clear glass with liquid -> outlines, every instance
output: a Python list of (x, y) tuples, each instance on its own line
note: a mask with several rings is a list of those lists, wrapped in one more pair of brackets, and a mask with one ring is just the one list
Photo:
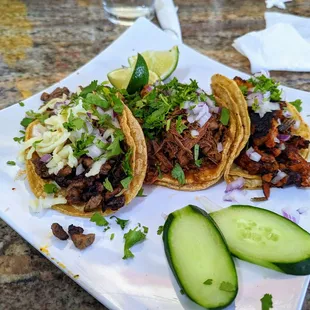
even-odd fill
[(114, 23), (128, 26), (134, 23), (135, 20), (140, 17), (145, 17), (151, 20), (154, 16), (154, 0), (103, 0), (103, 6), (107, 16), (110, 21)]

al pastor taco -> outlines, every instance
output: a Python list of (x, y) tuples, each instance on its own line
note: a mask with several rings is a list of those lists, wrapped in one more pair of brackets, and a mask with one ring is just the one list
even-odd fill
[(213, 82), (214, 94), (209, 95), (199, 88), (197, 82), (192, 80), (189, 84), (182, 84), (175, 78), (166, 84), (161, 84), (152, 86), (146, 85), (141, 92), (133, 95), (124, 94), (125, 102), (141, 125), (145, 135), (148, 155), (148, 163), (145, 184), (155, 184), (181, 190), (197, 190), (204, 189), (218, 182), (223, 175), (229, 161), (232, 146), (235, 146), (236, 129), (241, 127), (241, 119), (235, 103), (227, 91), (222, 91)]
[(251, 124), (250, 137), (244, 139), (247, 141), (246, 146), (235, 160), (229, 172), (225, 179), (230, 182), (242, 176), (245, 181), (245, 187), (251, 189), (262, 188), (265, 197), (256, 200), (268, 199), (271, 187), (284, 187), (290, 185), (294, 185), (300, 187), (310, 187), (310, 165), (307, 161), (309, 152), (310, 134), (309, 126), (305, 123), (297, 109), (301, 110), (301, 101), (287, 102), (282, 99), (282, 92), (279, 87), (279, 84), (269, 77), (267, 73), (262, 74), (257, 74), (246, 81), (236, 76), (233, 83), (239, 86), (237, 93), (239, 98), (238, 103), (243, 106), (245, 102), (248, 107), (247, 112), (250, 118)]
[(100, 212), (104, 215), (109, 215), (130, 202), (137, 194), (143, 183), (147, 164), (147, 155), (144, 137), (140, 126), (128, 108), (123, 104), (116, 90), (93, 81), (90, 85), (71, 94), (67, 88), (57, 88), (52, 94), (42, 93), (41, 100), (45, 101), (37, 112), (27, 111), (27, 117), (21, 122), (26, 128), (25, 141), (22, 146), (21, 155), (25, 160), (27, 176), (30, 187), (37, 199), (33, 206), (34, 209), (49, 207), (69, 215), (89, 217), (95, 212)]

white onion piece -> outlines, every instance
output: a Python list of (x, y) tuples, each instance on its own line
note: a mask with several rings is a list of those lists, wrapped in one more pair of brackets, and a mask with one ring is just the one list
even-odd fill
[(214, 113), (219, 114), (220, 111), (220, 107), (210, 107), (210, 110), (209, 108), (210, 112)]
[(223, 198), (224, 201), (233, 202), (237, 202), (237, 201), (233, 194), (232, 193), (228, 193), (224, 195)]
[(268, 78), (270, 78), (270, 74), (269, 71), (265, 70), (261, 70), (260, 72), (254, 74), (254, 77), (259, 77), (263, 75)]
[(95, 145), (92, 145), (87, 148), (88, 152), (87, 155), (91, 157), (91, 158), (95, 158), (100, 156), (102, 154), (102, 150)]
[(292, 114), (287, 110), (286, 109), (283, 113), (283, 116), (287, 118), (291, 118), (292, 116)]
[(97, 107), (96, 109), (100, 115), (104, 115), (105, 113), (105, 112), (101, 107)]
[(211, 109), (211, 107), (215, 107), (215, 102), (207, 96), (206, 99), (206, 103)]
[(287, 208), (282, 208), (282, 215), (286, 218), (297, 224), (299, 223), (300, 217), (300, 213), (298, 211), (290, 209), (291, 208), (285, 207)]
[(249, 158), (250, 156), (254, 151), (253, 147), (251, 147), (246, 151), (246, 154)]
[(274, 142), (279, 143), (280, 143), (280, 141), (276, 136), (274, 139)]
[(191, 132), (190, 132), (192, 137), (197, 137), (199, 134), (200, 133), (196, 130), (191, 130)]
[(83, 173), (85, 170), (82, 164), (79, 164), (76, 168), (76, 174), (77, 176)]
[(277, 122), (280, 126), (281, 125), (281, 121), (278, 117)]
[(294, 126), (293, 124), (293, 128), (296, 130), (299, 129), (300, 125), (300, 121), (298, 120), (296, 120)]
[(217, 150), (219, 153), (223, 151), (223, 147), (222, 143), (217, 143)]
[(280, 146), (280, 150), (282, 151), (286, 149), (286, 147), (284, 143), (281, 143)]
[(259, 162), (261, 158), (261, 155), (260, 154), (256, 152), (252, 152), (249, 157), (250, 159), (256, 162)]
[(247, 96), (247, 102), (248, 106), (250, 106), (251, 107), (254, 102), (258, 102), (256, 103), (261, 104), (263, 100), (263, 94), (259, 92), (254, 92), (256, 93), (252, 93)]
[(199, 94), (204, 94), (204, 91), (200, 88), (199, 88), (195, 91)]
[(277, 174), (271, 181), (272, 184), (276, 184), (288, 175), (284, 172), (280, 170), (279, 169)]
[(245, 182), (243, 177), (239, 177), (239, 178), (230, 183), (227, 184), (225, 192), (226, 193), (230, 192), (236, 189), (242, 189), (244, 185), (244, 181)]
[(267, 92), (263, 94), (263, 101), (269, 101), (271, 93), (269, 92), (271, 91), (267, 91)]
[(191, 108), (187, 109), (188, 116), (187, 119), (189, 123), (194, 123), (192, 122), (198, 121), (200, 127), (203, 127), (208, 120), (210, 119), (211, 115), (208, 105), (204, 103), (198, 103), (192, 110)]

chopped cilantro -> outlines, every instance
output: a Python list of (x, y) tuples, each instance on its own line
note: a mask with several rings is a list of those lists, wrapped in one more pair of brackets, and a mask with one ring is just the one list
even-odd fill
[(110, 236), (110, 237), (111, 242), (114, 238), (115, 234), (113, 232)]
[(223, 281), (224, 282), (221, 282), (219, 289), (223, 291), (230, 292), (234, 292), (236, 289), (234, 285), (232, 283)]
[(97, 226), (106, 226), (110, 223), (100, 214), (101, 213), (95, 212), (92, 216), (90, 220), (91, 222), (95, 222)]
[(122, 114), (124, 107), (123, 103), (122, 102), (116, 95), (112, 95), (113, 105), (112, 107), (115, 113), (120, 114)]
[(83, 119), (77, 117), (75, 118), (72, 112), (72, 110), (67, 121), (68, 122), (63, 123), (64, 128), (65, 128), (69, 131), (79, 130), (82, 129), (85, 123)]
[(112, 184), (111, 183), (108, 178), (106, 178), (103, 184), (104, 187), (110, 192), (114, 191), (113, 190)]
[(243, 85), (239, 85), (239, 87), (241, 91), (244, 96), (247, 96), (248, 92), (248, 90), (247, 86)]
[(15, 161), (7, 161), (7, 165), (15, 166), (16, 165)]
[(211, 279), (208, 279), (202, 283), (206, 285), (211, 285), (213, 282), (213, 280)]
[(88, 94), (96, 90), (96, 89), (98, 85), (98, 81), (96, 80), (93, 81), (87, 86), (83, 88), (79, 95), (79, 96), (84, 97)]
[(116, 137), (115, 137), (112, 143), (108, 146), (106, 150), (107, 150), (107, 158), (110, 158), (118, 155), (122, 153), (123, 152), (120, 145), (120, 139)]
[(12, 139), (16, 142), (20, 143), (20, 142), (25, 140), (25, 137), (23, 136), (21, 137), (15, 137)]
[(27, 128), (29, 124), (33, 122), (34, 120), (34, 119), (26, 117), (24, 118), (23, 119), (20, 123), (23, 127)]
[(273, 308), (273, 306), (272, 295), (270, 294), (266, 294), (259, 300), (261, 300), (262, 310), (268, 310)]
[(253, 103), (251, 107), (254, 112), (258, 112), (260, 108), (259, 102), (258, 102), (257, 98), (255, 98)]
[(105, 232), (110, 229), (110, 226), (108, 226), (104, 228), (103, 232)]
[(301, 104), (302, 106), (302, 101), (299, 99), (296, 100), (292, 102), (288, 102), (295, 107), (298, 112), (301, 112), (302, 110)]
[(169, 131), (170, 129), (171, 123), (171, 119), (168, 119), (166, 122), (166, 131)]
[(158, 173), (158, 178), (161, 179), (163, 178), (162, 172), (160, 168), (160, 165), (158, 164), (156, 164), (156, 166)]
[(145, 197), (148, 196), (143, 194), (144, 190), (145, 189), (141, 188), (140, 189), (138, 192), (137, 197)]
[(20, 133), (25, 135), (25, 131), (23, 130), (19, 130)]
[(34, 142), (33, 141), (32, 148), (33, 146), (36, 150), (37, 145), (44, 140), (38, 140)]
[(183, 123), (182, 118), (182, 117), (183, 116), (179, 115), (176, 121), (176, 129), (179, 134), (183, 134), (182, 133), (186, 128), (187, 130), (187, 126)]
[(119, 218), (115, 216), (111, 216), (110, 219), (114, 218), (116, 219), (116, 223), (120, 226), (123, 231), (124, 229), (128, 223), (130, 221), (128, 220), (124, 220)]
[(57, 185), (56, 185), (52, 183), (48, 183), (44, 185), (44, 192), (48, 194), (52, 194), (57, 193), (58, 189)]
[(148, 233), (149, 229), (149, 228), (145, 226), (141, 226), (143, 227), (143, 231), (146, 235)]
[(146, 234), (144, 233), (136, 227), (135, 229), (131, 229), (125, 234), (124, 235), (125, 242), (124, 247), (124, 254), (123, 259), (133, 258), (134, 256), (134, 255), (130, 250), (134, 245), (145, 240), (146, 236)]
[(100, 107), (104, 109), (108, 109), (110, 106), (109, 102), (104, 98), (101, 97), (97, 94), (92, 93), (88, 93), (85, 99), (84, 98), (84, 103), (91, 105), (99, 106)]
[(227, 108), (223, 107), (221, 111), (220, 120), (221, 123), (226, 126), (227, 124), (228, 126), (230, 116), (230, 112)]
[(103, 141), (97, 139), (95, 142), (95, 145), (99, 148), (105, 150), (106, 149), (108, 144), (103, 142)]
[(81, 136), (81, 138), (77, 140), (72, 144), (73, 154), (76, 158), (78, 158), (83, 155), (88, 153), (87, 147), (92, 144), (95, 138), (96, 137), (92, 135), (88, 135), (84, 133)]
[(202, 162), (202, 159), (198, 159), (199, 157), (199, 148), (200, 148), (198, 144), (195, 144), (194, 149), (194, 155), (195, 165), (198, 167), (200, 167)]
[(45, 120), (49, 117), (49, 113), (47, 112), (41, 113), (43, 114), (39, 113), (36, 113), (32, 110), (28, 111), (27, 110), (26, 114), (29, 118), (34, 120), (36, 119), (40, 121), (40, 123), (42, 123), (43, 124)]
[(161, 225), (159, 227), (158, 226), (157, 235), (161, 235), (163, 231), (164, 227), (165, 226)]
[(22, 108), (23, 107), (25, 106), (24, 102), (19, 102), (19, 104)]
[(120, 182), (124, 189), (128, 189), (128, 187), (131, 182), (133, 178), (132, 176), (129, 176), (124, 179), (120, 181)]
[(179, 184), (184, 185), (186, 181), (185, 179), (185, 175), (183, 170), (179, 164), (177, 163), (174, 167), (172, 171), (171, 172), (172, 177), (178, 180)]
[(124, 172), (129, 176), (133, 175), (132, 174), (131, 159), (132, 155), (132, 151), (133, 151), (131, 147), (126, 153), (125, 155), (125, 159), (123, 160), (122, 165)]

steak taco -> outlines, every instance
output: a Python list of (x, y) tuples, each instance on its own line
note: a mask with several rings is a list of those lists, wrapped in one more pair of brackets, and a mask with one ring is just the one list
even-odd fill
[(237, 128), (242, 128), (241, 119), (235, 102), (226, 89), (222, 90), (213, 82), (214, 95), (210, 95), (199, 88), (197, 82), (192, 80), (189, 84), (182, 84), (175, 78), (166, 84), (146, 85), (141, 92), (133, 95), (124, 94), (125, 102), (138, 120), (142, 127), (146, 140), (148, 156), (148, 163), (145, 181), (146, 184), (155, 184), (182, 190), (195, 190), (204, 189), (216, 183), (223, 175), (232, 152), (232, 148), (241, 143), (241, 139), (235, 142)]
[(310, 165), (307, 161), (309, 152), (310, 134), (309, 128), (302, 118), (299, 112), (301, 109), (301, 101), (287, 102), (282, 99), (282, 92), (279, 87), (279, 84), (269, 77), (267, 73), (254, 75), (249, 80), (244, 80), (239, 77), (234, 78), (235, 84), (239, 86), (239, 91), (237, 89), (238, 103), (243, 106), (245, 101), (248, 107), (247, 112), (250, 118), (251, 124), (250, 136), (245, 147), (235, 161), (225, 179), (230, 182), (242, 176), (245, 181), (245, 187), (250, 189), (263, 188), (264, 197), (260, 198), (254, 198), (254, 200), (261, 200), (268, 199), (271, 187), (282, 187), (290, 185), (295, 185), (299, 187), (310, 187)]
[(32, 207), (36, 210), (42, 208), (50, 207), (69, 215), (89, 217), (95, 212), (101, 212), (104, 216), (113, 213), (127, 204), (136, 196), (142, 185), (145, 176), (147, 161), (147, 155), (145, 142), (142, 130), (130, 111), (122, 102), (116, 90), (93, 81), (90, 85), (71, 94), (67, 88), (58, 88), (50, 94), (43, 93), (41, 97), (44, 103), (37, 112), (28, 111), (27, 116), (21, 123), (26, 127), (25, 141), (22, 146), (21, 155), (26, 161), (27, 178), (31, 189), (38, 199)]

